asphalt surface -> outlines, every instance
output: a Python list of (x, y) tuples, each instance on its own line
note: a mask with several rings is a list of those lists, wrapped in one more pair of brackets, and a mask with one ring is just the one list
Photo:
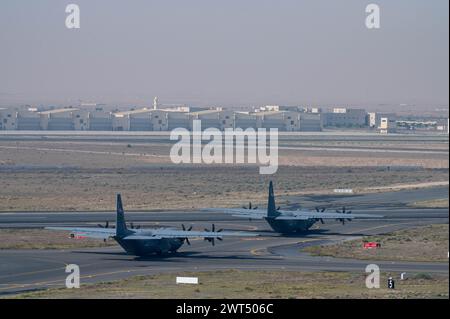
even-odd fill
[[(299, 150), (329, 152), (338, 152), (393, 153), (426, 154), (448, 156), (448, 134), (405, 134), (383, 135), (373, 132), (351, 131), (327, 131), (323, 132), (278, 132), (279, 144), (279, 149), (290, 150)], [(143, 146), (150, 144), (172, 144), (176, 142), (169, 140), (170, 132), (132, 132), (128, 131), (118, 132), (74, 131), (0, 131), (0, 142), (25, 142), (30, 141), (55, 142), (66, 141), (88, 143), (99, 143), (103, 144), (108, 143), (130, 143)], [(423, 149), (407, 143), (426, 143), (441, 144), (443, 148), (433, 149)], [(37, 149), (32, 147), (23, 147), (7, 145), (0, 147), (7, 150), (12, 148), (23, 149)], [(358, 145), (359, 143), (383, 142), (384, 145), (374, 145), (370, 146)], [(359, 142), (352, 146), (328, 143), (343, 142), (351, 142)], [(64, 149), (53, 148), (45, 150), (62, 151)], [(297, 139), (301, 135), (301, 142)], [(75, 152), (78, 150), (65, 150)], [(78, 152), (86, 152), (82, 150)]]
[[(201, 212), (127, 212), (127, 221), (147, 227), (156, 226), (178, 226), (193, 223), (195, 230), (210, 226), (212, 222), (218, 227), (228, 230), (242, 230), (260, 233), (262, 237), (243, 239), (226, 239), (213, 247), (209, 243), (202, 240), (193, 240), (191, 246), (184, 245), (177, 254), (160, 257), (139, 258), (125, 254), (120, 247), (105, 247), (86, 249), (54, 250), (0, 250), (0, 297), (22, 292), (52, 287), (64, 287), (66, 275), (64, 267), (68, 264), (76, 264), (80, 266), (82, 284), (121, 279), (136, 275), (145, 275), (171, 272), (175, 274), (187, 271), (200, 271), (230, 269), (260, 270), (355, 271), (363, 273), (367, 264), (376, 263), (384, 272), (407, 272), (412, 273), (423, 272), (448, 274), (448, 263), (417, 262), (365, 261), (324, 257), (313, 257), (300, 251), (302, 247), (334, 242), (369, 235), (380, 234), (427, 224), (448, 223), (448, 209), (421, 209), (406, 207), (407, 202), (435, 199), (448, 197), (448, 189), (443, 187), (362, 195), (313, 196), (297, 198), (293, 197), (283, 199), (290, 202), (282, 208), (314, 207), (314, 205), (331, 209), (339, 208), (344, 205), (356, 213), (382, 214), (387, 218), (368, 220), (356, 220), (343, 226), (335, 221), (324, 225), (316, 224), (309, 233), (293, 237), (283, 237), (271, 231), (265, 222), (251, 222), (221, 214), (216, 214)], [(98, 212), (22, 213), (0, 213), (0, 227), (7, 228), (21, 227), (70, 226), (94, 226), (107, 220), (114, 221), (114, 212)]]

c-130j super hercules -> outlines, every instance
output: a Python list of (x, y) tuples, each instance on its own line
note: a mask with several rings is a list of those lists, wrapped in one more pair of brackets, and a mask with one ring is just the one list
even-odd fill
[(106, 227), (88, 228), (54, 227), (47, 227), (46, 229), (53, 230), (70, 231), (72, 237), (83, 237), (101, 239), (105, 240), (112, 238), (129, 254), (137, 256), (145, 256), (155, 254), (175, 253), (185, 242), (190, 245), (189, 238), (202, 238), (214, 245), (216, 239), (221, 241), (225, 237), (251, 237), (258, 236), (257, 234), (245, 232), (226, 232), (221, 229), (216, 231), (213, 224), (212, 230), (198, 231), (191, 231), (192, 227), (188, 229), (178, 230), (171, 228), (145, 229), (136, 228), (128, 229), (126, 224), (122, 202), (120, 193), (117, 197), (116, 225), (115, 229)]
[(211, 208), (203, 210), (228, 213), (236, 217), (245, 218), (251, 220), (266, 220), (273, 230), (282, 234), (291, 234), (304, 232), (310, 229), (315, 223), (320, 221), (323, 225), (325, 219), (331, 219), (339, 221), (343, 224), (347, 221), (357, 218), (382, 218), (383, 216), (368, 214), (354, 214), (350, 211), (346, 211), (345, 207), (340, 211), (336, 211), (336, 213), (327, 213), (322, 209), (316, 208), (316, 211), (301, 210), (291, 211), (281, 210), (280, 207), (276, 207), (273, 185), (271, 180), (269, 185), (268, 204), (267, 210), (255, 208), (253, 208), (250, 202), (249, 207), (244, 207), (239, 209), (221, 208)]

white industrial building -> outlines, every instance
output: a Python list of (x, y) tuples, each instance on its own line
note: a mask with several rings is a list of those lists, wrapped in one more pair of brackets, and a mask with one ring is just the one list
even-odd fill
[(0, 109), (0, 130), (16, 130), (17, 128), (17, 111), (12, 109), (7, 109), (4, 108)]
[(380, 121), (379, 131), (383, 134), (396, 133), (397, 129), (397, 123), (395, 119), (386, 117), (382, 117)]
[(119, 114), (117, 113), (113, 115), (112, 123), (113, 127), (113, 131), (129, 131), (130, 129), (130, 120), (128, 116), (123, 114)]
[(113, 117), (111, 112), (109, 112), (97, 109), (97, 110), (89, 112), (89, 130), (94, 131), (112, 131), (113, 129), (112, 119)]
[(366, 126), (367, 122), (367, 114), (364, 109), (342, 108), (334, 108), (332, 112), (324, 113), (323, 118), (323, 126), (340, 127), (361, 127)]
[(40, 128), (43, 130), (55, 130), (60, 131), (73, 130), (75, 129), (73, 117), (73, 112), (78, 110), (71, 108), (67, 108), (65, 109), (59, 109), (40, 112)]
[(300, 112), (284, 111), (281, 112), (273, 111), (271, 112), (264, 112), (254, 113), (257, 117), (257, 128), (263, 128), (268, 129), (275, 128), (279, 131), (287, 131), (291, 132), (300, 130)]
[(235, 112), (234, 115), (234, 128), (237, 129), (239, 128), (244, 130), (248, 128), (252, 128), (256, 130), (257, 128), (257, 117), (255, 114), (251, 114), (247, 112)]
[(100, 110), (95, 110), (91, 111), (74, 108), (65, 108), (63, 109), (55, 109), (37, 113), (40, 117), (40, 129), (45, 130), (55, 130), (59, 131), (72, 130), (78, 130), (83, 131), (87, 130), (100, 131), (110, 131), (113, 129), (111, 112), (107, 112)]
[(154, 131), (167, 131), (168, 129), (168, 120), (167, 111), (155, 110), (152, 113), (151, 119), (153, 130)]
[(186, 112), (172, 111), (167, 111), (161, 110), (161, 112), (165, 113), (167, 124), (166, 129), (164, 130), (168, 130), (170, 131), (177, 128), (184, 128), (189, 130), (192, 127), (190, 118), (190, 114)]
[(42, 130), (41, 126), (40, 113), (33, 111), (23, 110), (21, 110), (17, 112), (17, 120), (16, 118), (17, 124), (16, 129), (19, 130)]
[(313, 113), (300, 113), (299, 116), (299, 131), (306, 132), (319, 132), (323, 130), (323, 127), (322, 118), (321, 114)]
[(89, 111), (87, 110), (83, 110), (77, 109), (72, 112), (73, 119), (72, 117), (73, 122), (73, 126), (75, 130), (80, 131), (86, 131), (90, 129), (89, 122)]
[(17, 109), (0, 109), (0, 130), (56, 130), (60, 131), (69, 130), (85, 131), (89, 130), (96, 131), (170, 131), (177, 128), (193, 129), (193, 120), (201, 120), (203, 129), (210, 128), (216, 128), (221, 130), (237, 128), (245, 129), (250, 128), (256, 129), (261, 128), (276, 128), (280, 131), (322, 131), (322, 113), (309, 113), (289, 111), (270, 111), (250, 113), (246, 112), (237, 112), (230, 110), (211, 109), (194, 112), (184, 112), (175, 108), (163, 109), (146, 108), (135, 110), (118, 112), (114, 113), (97, 108), (93, 110), (69, 107), (69, 108), (45, 110), (41, 112), (31, 111), (25, 108)]
[(438, 120), (437, 123), (436, 130), (442, 132), (447, 133), (448, 135), (449, 131), (449, 119), (445, 120)]
[(374, 128), (379, 128), (381, 125), (381, 120), (382, 118), (386, 118), (390, 119), (395, 120), (397, 119), (397, 115), (394, 113), (385, 113), (372, 112), (368, 113), (368, 121), (369, 127)]
[(131, 131), (152, 131), (153, 129), (152, 123), (151, 120), (151, 111), (145, 109), (143, 110), (136, 111), (129, 113), (128, 117), (129, 119), (129, 125), (128, 130)]
[(114, 131), (152, 131), (153, 127), (151, 117), (152, 110), (144, 108), (145, 109), (136, 110), (114, 113), (112, 123)]
[(201, 120), (201, 124), (203, 129), (210, 128), (216, 128), (220, 130), (223, 130), (227, 128), (234, 129), (234, 112), (230, 111), (210, 110), (203, 111), (191, 113), (191, 121), (197, 120)]
[(113, 131), (166, 131), (178, 128), (184, 128), (189, 129), (191, 128), (189, 116), (189, 113), (177, 111), (171, 109), (167, 110), (161, 109), (149, 109), (145, 108), (143, 109), (114, 113), (113, 116)]
[(233, 111), (225, 110), (221, 110), (219, 114), (219, 118), (221, 125), (220, 129), (223, 130), (228, 129), (232, 129), (234, 128), (235, 120), (235, 114)]
[(256, 111), (259, 112), (278, 112), (285, 111), (298, 112), (302, 111), (303, 108), (298, 106), (291, 106), (273, 105), (268, 105), (261, 107)]
[(278, 131), (286, 131), (286, 128), (284, 118), (284, 112), (273, 111), (270, 111), (266, 112), (261, 112), (255, 113), (257, 117), (257, 127), (259, 128), (263, 128), (267, 129), (274, 128), (278, 129)]

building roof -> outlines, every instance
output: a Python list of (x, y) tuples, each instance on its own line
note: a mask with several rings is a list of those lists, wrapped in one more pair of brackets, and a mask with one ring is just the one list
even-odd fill
[(41, 114), (45, 115), (61, 113), (77, 111), (80, 109), (74, 108), (66, 108), (64, 109), (57, 109), (45, 111), (39, 112)]
[(217, 110), (213, 109), (215, 110), (205, 110), (194, 112), (189, 113), (192, 115), (202, 115), (218, 113), (224, 112), (221, 110)]
[(181, 110), (177, 108), (173, 109), (169, 108), (167, 109), (163, 109), (151, 110), (154, 111), (158, 111), (170, 113), (183, 113), (188, 114), (189, 112), (182, 110)]
[(284, 113), (289, 113), (289, 111), (264, 111), (260, 112), (250, 113), (250, 115), (259, 116), (277, 115), (280, 115)]
[(115, 116), (123, 116), (135, 114), (149, 113), (156, 110), (150, 109), (145, 108), (143, 109), (134, 110), (118, 112), (114, 113)]

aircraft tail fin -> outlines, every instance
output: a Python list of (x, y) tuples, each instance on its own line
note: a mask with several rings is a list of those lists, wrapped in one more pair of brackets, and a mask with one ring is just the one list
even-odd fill
[(117, 194), (117, 209), (116, 214), (117, 212), (116, 219), (116, 235), (117, 237), (121, 237), (127, 235), (128, 231), (126, 224), (121, 196), (120, 194)]
[(279, 215), (276, 208), (274, 192), (273, 186), (273, 182), (271, 180), (269, 184), (268, 204), (268, 208), (267, 217), (269, 218), (273, 218), (278, 216)]

